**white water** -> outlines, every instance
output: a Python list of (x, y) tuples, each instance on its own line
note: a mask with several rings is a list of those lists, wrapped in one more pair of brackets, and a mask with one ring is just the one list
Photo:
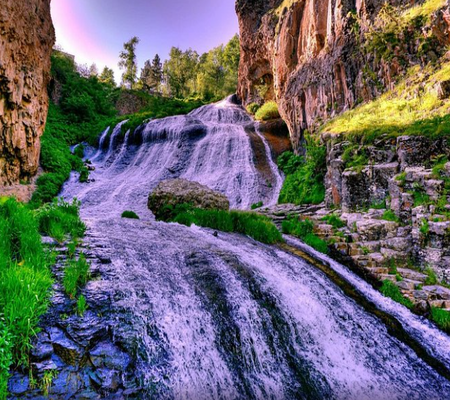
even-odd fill
[[(450, 392), (450, 384), (423, 361), (408, 347), (391, 336), (383, 324), (346, 296), (319, 271), (306, 262), (283, 251), (238, 235), (220, 233), (216, 238), (210, 230), (156, 222), (146, 207), (148, 193), (162, 179), (179, 176), (200, 182), (226, 194), (234, 207), (247, 208), (253, 203), (261, 200), (268, 204), (276, 199), (282, 180), (270, 159), (274, 185), (270, 188), (258, 174), (245, 126), (251, 122), (240, 107), (225, 101), (216, 105), (203, 107), (187, 116), (151, 121), (139, 132), (127, 135), (124, 145), (114, 145), (120, 138), (120, 128), (112, 132), (112, 145), (106, 145), (106, 133), (103, 138), (104, 150), (92, 160), (97, 169), (92, 175), (95, 182), (79, 185), (74, 176), (64, 189), (65, 198), (77, 197), (83, 202), (82, 215), (90, 227), (86, 241), (113, 261), (102, 268), (113, 303), (111, 318), (115, 319), (115, 335), (129, 348), (137, 349), (138, 361), (136, 374), (143, 379), (142, 398), (205, 399), (351, 399), (359, 400), (418, 399), (446, 399)], [(347, 278), (373, 301), (399, 317), (405, 327), (447, 362), (450, 358), (450, 339), (400, 306), (387, 301), (347, 270)], [(142, 220), (122, 220), (119, 215), (126, 209), (137, 211)]]

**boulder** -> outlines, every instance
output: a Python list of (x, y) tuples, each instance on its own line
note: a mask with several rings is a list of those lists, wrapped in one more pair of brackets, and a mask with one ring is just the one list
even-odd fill
[(181, 204), (191, 204), (195, 207), (205, 209), (229, 210), (229, 199), (224, 195), (213, 190), (199, 183), (181, 179), (174, 179), (160, 182), (154, 190), (149, 196), (148, 203), (148, 207), (155, 215), (159, 220), (163, 215), (164, 207), (168, 205), (175, 206)]

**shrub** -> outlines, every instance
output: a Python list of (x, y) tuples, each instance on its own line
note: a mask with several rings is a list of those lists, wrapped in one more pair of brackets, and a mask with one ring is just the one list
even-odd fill
[(409, 299), (404, 297), (401, 292), (399, 288), (392, 282), (389, 280), (384, 280), (380, 289), (381, 293), (385, 296), (390, 298), (399, 303), (411, 309), (413, 307), (413, 303)]
[(172, 213), (169, 220), (188, 226), (195, 224), (199, 226), (207, 227), (225, 232), (234, 232), (247, 235), (263, 243), (271, 244), (281, 242), (282, 238), (280, 233), (276, 227), (269, 218), (252, 212), (215, 210), (207, 210), (195, 208), (190, 208), (189, 205), (182, 205), (182, 207), (172, 208)]
[(277, 103), (274, 101), (270, 101), (266, 103), (260, 108), (258, 110), (255, 114), (255, 118), (260, 121), (264, 121), (274, 119), (280, 118), (280, 116)]
[(90, 267), (85, 257), (82, 253), (77, 260), (68, 260), (67, 265), (65, 269), (63, 281), (63, 285), (66, 293), (68, 294), (70, 298), (75, 298), (78, 288), (85, 285), (89, 279), (89, 269)]
[(258, 104), (254, 102), (249, 104), (246, 107), (247, 112), (252, 115), (255, 115), (258, 110), (259, 110), (261, 106)]
[(131, 211), (124, 211), (121, 215), (122, 218), (133, 219), (140, 219), (138, 215), (135, 212)]
[(279, 165), (287, 175), (280, 193), (279, 199), (279, 203), (309, 204), (318, 204), (324, 201), (325, 193), (324, 179), (326, 171), (326, 148), (319, 145), (317, 141), (307, 136), (306, 143), (306, 148), (307, 154), (305, 159), (291, 154), (280, 157)]

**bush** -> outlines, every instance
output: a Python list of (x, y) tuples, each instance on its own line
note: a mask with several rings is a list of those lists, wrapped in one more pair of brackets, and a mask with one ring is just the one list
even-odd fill
[(259, 108), (255, 114), (255, 118), (260, 121), (264, 121), (274, 119), (280, 118), (280, 116), (277, 103), (275, 101), (271, 101), (266, 103), (260, 108)]
[(325, 146), (321, 146), (313, 139), (307, 136), (306, 141), (306, 158), (296, 156), (292, 153), (284, 153), (279, 158), (278, 165), (286, 175), (279, 197), (279, 203), (310, 204), (318, 204), (324, 201), (325, 193), (324, 179), (326, 171), (326, 150)]
[(390, 298), (399, 303), (405, 306), (410, 309), (413, 307), (413, 303), (407, 298), (403, 296), (400, 290), (394, 283), (389, 280), (384, 280), (380, 289), (381, 293), (385, 296)]
[(255, 115), (258, 110), (259, 110), (261, 106), (258, 104), (254, 102), (249, 104), (246, 107), (247, 112), (252, 115)]
[(225, 232), (234, 232), (247, 235), (263, 243), (271, 244), (279, 242), (282, 242), (281, 234), (269, 218), (252, 212), (215, 210), (207, 210), (189, 207), (191, 205), (185, 204), (171, 209), (171, 215), (169, 220), (188, 226), (195, 224), (199, 226), (207, 227)]
[(82, 253), (77, 260), (68, 260), (68, 265), (66, 266), (63, 280), (63, 284), (66, 294), (68, 294), (71, 299), (75, 298), (78, 289), (83, 286), (88, 282), (89, 278), (89, 271), (90, 267), (84, 255)]
[(131, 211), (124, 211), (121, 215), (122, 218), (133, 219), (140, 219), (138, 215), (135, 212)]

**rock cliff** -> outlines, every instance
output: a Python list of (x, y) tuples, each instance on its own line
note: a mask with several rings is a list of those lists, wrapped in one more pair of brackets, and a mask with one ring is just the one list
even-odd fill
[(238, 93), (245, 104), (273, 99), (277, 101), (282, 116), (288, 124), (294, 148), (301, 152), (304, 129), (314, 129), (325, 121), (362, 102), (370, 100), (393, 86), (397, 78), (406, 72), (407, 66), (423, 63), (440, 56), (449, 42), (449, 12), (440, 10), (434, 14), (431, 23), (426, 24), (416, 16), (412, 16), (399, 33), (400, 37), (382, 37), (376, 33), (377, 24), (395, 22), (396, 15), (390, 13), (393, 7), (409, 6), (413, 3), (424, 3), (405, 0), (285, 0), (237, 0), (236, 8), (239, 19), (241, 39), (241, 61)]
[(2, 0), (0, 12), (0, 186), (8, 185), (21, 180), (29, 180), (37, 171), (39, 162), (40, 144), (40, 137), (44, 130), (48, 107), (47, 85), (49, 81), (50, 65), (50, 56), (55, 38), (50, 12), (50, 0)]

